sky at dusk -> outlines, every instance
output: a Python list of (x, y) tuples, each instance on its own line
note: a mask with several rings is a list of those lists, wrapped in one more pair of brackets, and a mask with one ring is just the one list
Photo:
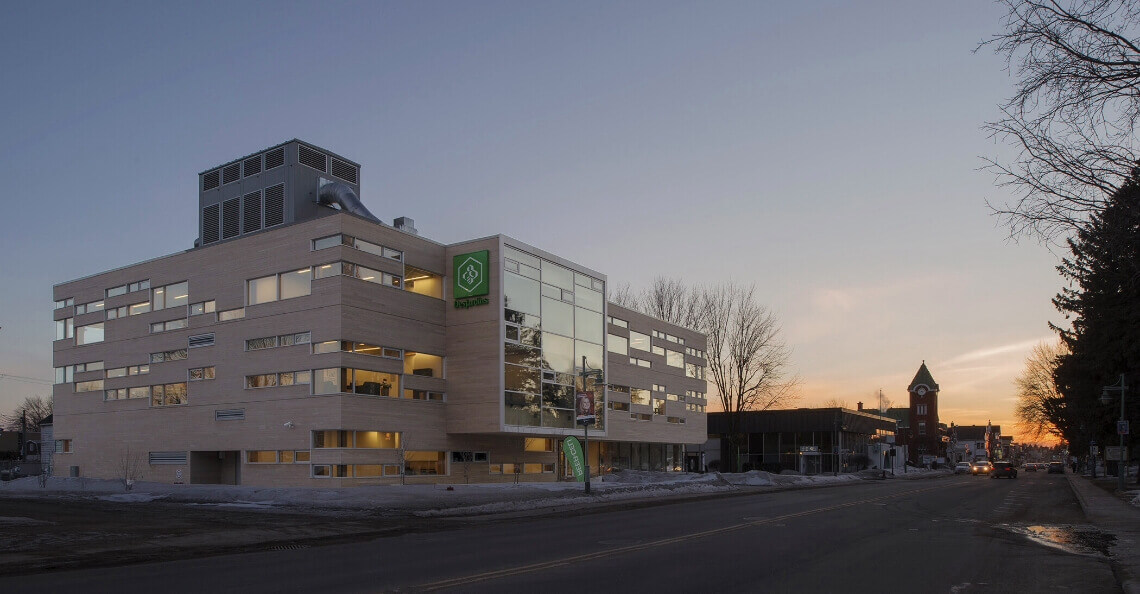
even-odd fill
[(7, 411), (28, 395), (52, 393), (52, 284), (191, 248), (197, 233), (197, 172), (297, 137), (361, 162), (361, 200), (379, 218), (412, 217), (422, 236), (445, 243), (503, 233), (608, 275), (611, 286), (644, 287), (657, 275), (691, 282), (755, 284), (758, 297), (781, 319), (805, 407), (833, 398), (875, 406), (879, 389), (895, 403), (905, 403), (907, 385), (924, 359), (940, 388), (940, 418), (948, 424), (1000, 424), (1008, 435), (1013, 428), (1014, 380), (1033, 344), (1054, 338), (1047, 323), (1064, 321), (1049, 302), (1061, 286), (1056, 255), (1033, 241), (1012, 242), (984, 205), (1010, 196), (983, 171), (981, 157), (1009, 154), (981, 129), (1015, 84), (1002, 59), (976, 44), (1000, 30), (1002, 9), (989, 1), (956, 2), (231, 2), (217, 3), (79, 2), (10, 4), (0, 24), (0, 174), (7, 182), (0, 225), (0, 411)]

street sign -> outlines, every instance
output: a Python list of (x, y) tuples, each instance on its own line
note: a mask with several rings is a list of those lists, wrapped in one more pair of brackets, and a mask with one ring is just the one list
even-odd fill
[(1089, 455), (1094, 457), (1099, 455), (1099, 450), (1098, 446), (1094, 445), (1091, 445), (1089, 449)]
[(1118, 435), (1129, 435), (1129, 420), (1121, 420), (1117, 422), (1117, 431)]
[(1106, 461), (1121, 460), (1121, 452), (1124, 451), (1125, 460), (1127, 460), (1127, 449), (1119, 446), (1106, 446), (1104, 458)]

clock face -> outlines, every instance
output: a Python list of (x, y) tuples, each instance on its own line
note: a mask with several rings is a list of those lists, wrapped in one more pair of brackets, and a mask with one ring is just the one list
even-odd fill
[(927, 392), (927, 388), (924, 386), (920, 386), (915, 389), (917, 396), (924, 396)]

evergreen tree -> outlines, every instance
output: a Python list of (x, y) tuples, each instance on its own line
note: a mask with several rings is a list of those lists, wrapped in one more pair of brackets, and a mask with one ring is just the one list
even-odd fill
[(1130, 387), (1129, 419), (1140, 406), (1140, 385), (1135, 385), (1140, 369), (1140, 170), (1110, 197), (1102, 211), (1092, 217), (1068, 243), (1071, 255), (1057, 268), (1069, 283), (1052, 301), (1071, 323), (1070, 329), (1053, 326), (1071, 352), (1060, 357), (1055, 376), (1058, 389), (1063, 396), (1066, 421), (1061, 429), (1075, 451), (1082, 451), (1092, 438), (1103, 444), (1106, 437), (1115, 434), (1113, 422), (1118, 416), (1120, 408), (1100, 403), (1101, 387), (1117, 382), (1120, 373), (1128, 374)]

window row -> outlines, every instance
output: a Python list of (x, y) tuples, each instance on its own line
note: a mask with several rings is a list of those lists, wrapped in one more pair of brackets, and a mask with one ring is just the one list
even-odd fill
[(679, 337), (660, 331), (656, 330), (652, 330), (652, 336), (656, 338), (662, 339), (667, 341), (683, 345), (685, 344), (684, 338)]
[(376, 270), (348, 262), (333, 262), (317, 266), (314, 270), (314, 278), (318, 279), (336, 276), (345, 276), (358, 279), (377, 284), (399, 288), (403, 285), (402, 276)]
[(150, 282), (148, 278), (143, 280), (105, 289), (105, 297), (109, 298), (125, 294), (148, 289), (150, 288)]
[(337, 246), (347, 246), (368, 253), (397, 261), (403, 261), (403, 253), (402, 251), (380, 245), (347, 235), (341, 234), (321, 238), (313, 240), (311, 249), (315, 251)]
[(159, 363), (187, 359), (187, 349), (177, 349), (173, 350), (153, 353), (150, 354), (150, 363)]
[(392, 477), (403, 475), (446, 475), (446, 465), (445, 452), (417, 451), (407, 451), (401, 474), (401, 464), (328, 464), (311, 466), (311, 478), (369, 478)]
[(404, 374), (428, 377), (444, 378), (444, 358), (436, 355), (411, 351), (403, 351), (399, 349), (366, 343), (345, 340), (337, 341), (314, 342), (312, 349), (313, 354), (319, 354), (335, 352), (347, 352), (404, 361)]
[(115, 308), (106, 309), (105, 315), (107, 320), (112, 320), (126, 317), (129, 315), (136, 315), (151, 312), (151, 304), (148, 300), (135, 304), (122, 306)]
[(188, 402), (186, 382), (175, 383), (107, 390), (104, 391), (104, 400), (118, 400), (150, 398), (150, 405), (154, 407), (184, 405)]
[(400, 376), (396, 374), (359, 369), (347, 368), (327, 368), (313, 370), (312, 394), (352, 393), (399, 398), (400, 393), (399, 386)]
[(104, 372), (107, 379), (139, 375), (148, 374), (150, 369), (149, 365), (142, 364), (144, 365), (138, 365), (108, 369)]
[(311, 432), (312, 448), (316, 449), (331, 448), (356, 449), (396, 449), (400, 447), (401, 434), (397, 432), (390, 432), (371, 430), (362, 431), (352, 430), (315, 430)]
[(313, 277), (311, 268), (304, 268), (298, 270), (276, 274), (248, 280), (246, 289), (247, 305), (254, 305), (303, 296), (311, 295), (311, 281)]
[(187, 328), (188, 326), (188, 320), (185, 318), (177, 318), (175, 319), (151, 323), (150, 328), (150, 333), (158, 333)]
[(611, 324), (621, 328), (628, 328), (628, 322), (625, 320), (611, 316), (609, 316), (607, 321)]
[(293, 333), (252, 339), (247, 339), (245, 345), (245, 350), (250, 351), (289, 346), (301, 344), (309, 344), (311, 335), (307, 330), (306, 332)]
[(703, 359), (707, 359), (707, 353), (703, 350), (690, 347), (686, 347), (685, 352), (691, 356), (698, 357)]
[(250, 450), (246, 452), (246, 462), (252, 464), (282, 464), (309, 463), (311, 458), (309, 450)]
[(311, 372), (307, 370), (301, 371), (273, 373), (266, 374), (250, 375), (245, 377), (245, 388), (250, 389), (279, 386), (302, 385), (310, 384)]
[(92, 362), (84, 363), (54, 368), (55, 374), (55, 384), (69, 383), (73, 382), (75, 373), (99, 371), (104, 369), (104, 361), (96, 361)]

